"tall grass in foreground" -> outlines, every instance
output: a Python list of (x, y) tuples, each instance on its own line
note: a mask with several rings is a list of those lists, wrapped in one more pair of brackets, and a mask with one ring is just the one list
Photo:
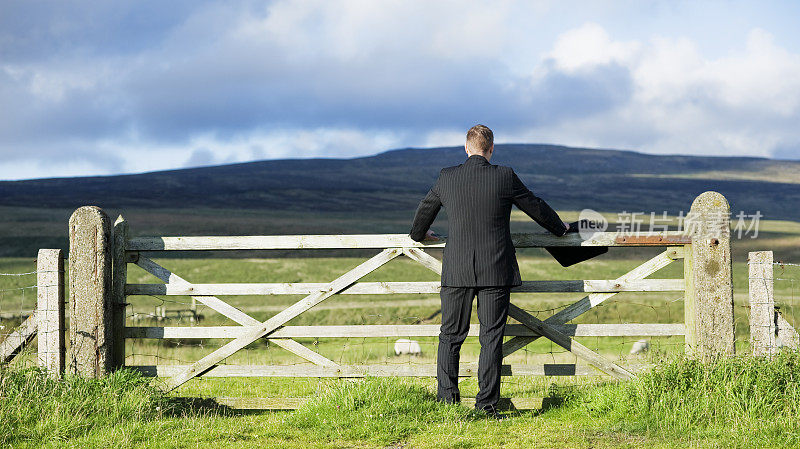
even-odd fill
[[(224, 440), (233, 434), (256, 438), (251, 446), (258, 447), (262, 438), (286, 439), (296, 446), (304, 443), (386, 445), (410, 440), (436, 447), (443, 435), (458, 435), (481, 446), (481, 435), (494, 425), (465, 406), (437, 404), (431, 391), (411, 380), (399, 378), (369, 378), (351, 382), (344, 380), (325, 385), (297, 411), (242, 416), (203, 400), (193, 406), (190, 401), (168, 396), (140, 374), (124, 370), (99, 380), (69, 376), (58, 382), (35, 369), (16, 370), (0, 367), (0, 446), (37, 446), (51, 442), (88, 438), (110, 448), (134, 429), (136, 436), (128, 442), (156, 448), (164, 438), (177, 438), (188, 430), (205, 444)], [(800, 353), (784, 353), (770, 360), (747, 357), (728, 359), (705, 365), (681, 358), (659, 364), (653, 371), (640, 375), (637, 381), (600, 385), (552, 387), (551, 393), (566, 399), (553, 409), (536, 412), (520, 412), (501, 424), (503, 429), (520, 438), (546, 422), (569, 422), (572, 426), (563, 431), (580, 441), (584, 433), (611, 432), (638, 438), (644, 433), (652, 441), (693, 441), (710, 439), (729, 447), (800, 447)]]
[(740, 357), (719, 360), (706, 365), (682, 357), (659, 365), (651, 372), (641, 375), (637, 381), (596, 387), (585, 391), (574, 400), (592, 416), (601, 416), (617, 422), (623, 430), (644, 431), (665, 435), (676, 433), (687, 435), (702, 435), (717, 434), (739, 440), (758, 440), (792, 446), (800, 444), (800, 354), (796, 352), (783, 352), (771, 360), (762, 358)]
[(109, 429), (127, 422), (157, 419), (169, 405), (168, 398), (137, 373), (123, 370), (98, 380), (69, 376), (59, 381), (48, 378), (42, 371), (34, 368), (15, 370), (0, 366), (0, 445), (9, 445), (22, 440), (43, 442), (65, 440), (105, 428)]
[(341, 439), (366, 441), (385, 444), (401, 441), (415, 433), (437, 424), (457, 422), (481, 418), (473, 411), (460, 405), (446, 405), (436, 402), (433, 394), (423, 387), (411, 383), (405, 379), (368, 378), (355, 382), (347, 382), (329, 387), (319, 395), (311, 399), (291, 416), (290, 423), (298, 427), (306, 429), (316, 437), (329, 440)]

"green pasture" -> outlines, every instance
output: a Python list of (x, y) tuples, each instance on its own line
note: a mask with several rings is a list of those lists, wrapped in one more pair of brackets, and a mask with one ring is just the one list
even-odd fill
[[(35, 363), (35, 344), (0, 374), (1, 443), (21, 447), (311, 447), (431, 447), (442, 448), (503, 447), (783, 447), (800, 445), (796, 430), (787, 430), (785, 416), (772, 414), (771, 404), (758, 402), (756, 411), (725, 382), (714, 383), (695, 370), (687, 373), (666, 372), (647, 383), (616, 384), (604, 376), (504, 378), (501, 395), (507, 398), (556, 398), (549, 408), (511, 412), (511, 421), (491, 422), (463, 408), (434, 404), (435, 378), (350, 380), (307, 378), (199, 378), (164, 396), (153, 382), (133, 377), (98, 386), (71, 384), (71, 388), (105, 391), (111, 396), (91, 404), (67, 399), (66, 385), (55, 390), (58, 397), (30, 390), (41, 386), (18, 371)], [(375, 252), (349, 253), (344, 258), (306, 250), (301, 258), (267, 252), (237, 259), (225, 254), (215, 258), (155, 257), (156, 261), (192, 283), (327, 282), (369, 258)], [(438, 295), (336, 295), (291, 321), (290, 325), (376, 324), (439, 324)], [(751, 250), (773, 249), (778, 260), (800, 263), (800, 223), (767, 221), (758, 239), (733, 240), (734, 307), (738, 353), (748, 351), (747, 262), (742, 255)], [(662, 251), (656, 248), (613, 248), (608, 254), (574, 267), (562, 268), (541, 249), (519, 250), (518, 257), (523, 279), (614, 279)], [(677, 323), (683, 321), (683, 292), (643, 293), (623, 291), (579, 318), (573, 323)], [(394, 356), (394, 339), (386, 338), (302, 339), (298, 340), (330, 359), (343, 364), (435, 364), (436, 338), (417, 338), (422, 348), (421, 356)], [(128, 297), (127, 326), (194, 326), (235, 325), (202, 304), (196, 303), (197, 322), (174, 314), (194, 308), (190, 297), (157, 295)], [(577, 338), (584, 345), (626, 366), (665, 366), (681, 371), (681, 362), (671, 362), (683, 352), (683, 337), (650, 337), (651, 349), (647, 354), (629, 355), (630, 347), (639, 337), (614, 338), (606, 337)], [(227, 341), (218, 339), (184, 340), (133, 339), (126, 342), (127, 365), (182, 364), (194, 362)], [(35, 275), (0, 276), (0, 341), (36, 305)], [(790, 324), (800, 323), (800, 267), (788, 265), (775, 267), (775, 299)], [(301, 410), (251, 413), (226, 409), (207, 398), (308, 398)], [(263, 339), (228, 359), (224, 363), (293, 365), (307, 362)], [(438, 275), (402, 256), (366, 277), (364, 281), (435, 281)], [(507, 364), (576, 363), (574, 356), (542, 338), (506, 359)], [(512, 302), (542, 319), (586, 295), (579, 293), (512, 295)], [(222, 299), (262, 321), (302, 297), (288, 296), (229, 296)], [(664, 382), (685, 380), (699, 375), (709, 387), (707, 396), (675, 396)], [(0, 273), (22, 273), (36, 270), (34, 258), (0, 258)], [(49, 398), (41, 405), (54, 416), (11, 403), (40, 394)], [(133, 265), (129, 265), (128, 283), (157, 283), (161, 281)], [(684, 265), (679, 259), (650, 278), (682, 278)], [(476, 338), (469, 338), (462, 349), (462, 362), (477, 362), (479, 347)], [(467, 378), (459, 384), (464, 398), (476, 395), (477, 379)], [(779, 379), (794, 379), (800, 375), (796, 362), (788, 361)], [(684, 413), (698, 417), (715, 416), (718, 421), (691, 424), (678, 418)], [(791, 382), (765, 386), (763, 392), (786, 391), (798, 395)], [(725, 379), (737, 370), (749, 367), (720, 368), (719, 379)], [(797, 416), (798, 400), (780, 406)], [(117, 416), (119, 420), (92, 417), (94, 413)], [(157, 315), (163, 308), (171, 318), (160, 320)], [(739, 409), (722, 412), (726, 402)], [(139, 397), (126, 394), (132, 384)], [(101, 393), (85, 393), (89, 399)]]

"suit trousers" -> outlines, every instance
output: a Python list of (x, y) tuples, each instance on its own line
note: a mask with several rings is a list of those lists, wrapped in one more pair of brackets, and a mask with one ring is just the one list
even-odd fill
[(458, 377), (460, 349), (469, 332), (473, 297), (478, 296), (478, 316), (480, 324), (479, 342), (481, 346), (478, 369), (479, 392), (476, 398), (476, 408), (483, 408), (489, 406), (496, 406), (500, 396), (500, 374), (502, 359), (502, 345), (510, 298), (510, 287), (450, 287), (442, 286), (440, 291), (442, 320), (439, 341), (437, 361), (438, 399), (447, 402), (459, 401)]

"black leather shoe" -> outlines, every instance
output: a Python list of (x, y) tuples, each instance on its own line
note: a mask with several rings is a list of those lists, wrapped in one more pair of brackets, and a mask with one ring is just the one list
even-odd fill
[(477, 408), (476, 406), (476, 410), (480, 411), (486, 415), (487, 419), (493, 419), (499, 421), (503, 420), (507, 418), (506, 416), (500, 414), (497, 410), (495, 406), (490, 405)]

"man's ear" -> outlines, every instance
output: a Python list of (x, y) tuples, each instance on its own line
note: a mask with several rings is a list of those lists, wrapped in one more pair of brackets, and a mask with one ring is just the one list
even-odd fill
[(468, 150), (467, 144), (465, 144), (464, 147), (466, 153), (469, 157), (470, 154)]

